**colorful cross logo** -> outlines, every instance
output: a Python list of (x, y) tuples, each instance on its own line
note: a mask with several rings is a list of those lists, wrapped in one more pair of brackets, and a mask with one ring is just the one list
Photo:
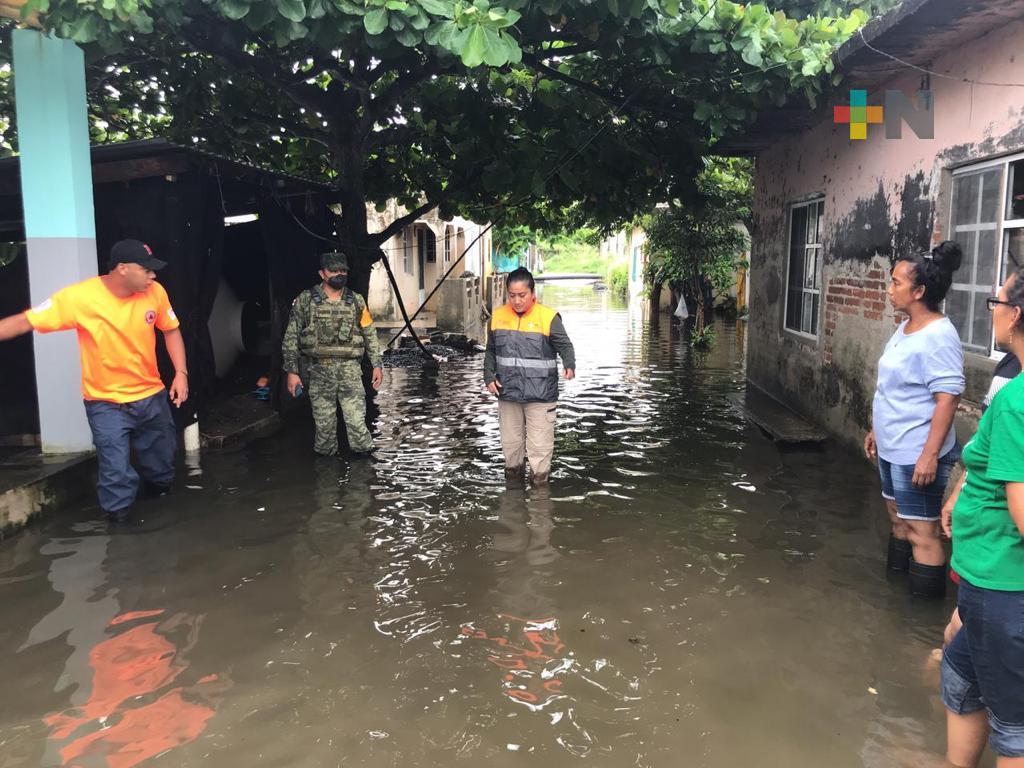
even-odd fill
[(880, 124), (884, 122), (884, 109), (880, 106), (867, 106), (867, 90), (850, 90), (850, 106), (835, 106), (833, 119), (835, 124), (849, 124), (849, 135), (851, 140), (865, 140), (867, 136), (867, 124)]

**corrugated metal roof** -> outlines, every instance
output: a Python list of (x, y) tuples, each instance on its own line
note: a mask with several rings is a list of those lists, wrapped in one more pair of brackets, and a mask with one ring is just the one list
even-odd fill
[[(156, 138), (94, 145), (90, 148), (93, 164), (134, 160), (159, 157), (165, 155), (182, 154), (226, 163), (238, 168), (275, 178), (295, 182), (299, 184), (325, 191), (333, 190), (333, 186), (318, 179), (298, 174), (289, 173), (239, 160), (195, 145), (191, 146), (179, 144), (162, 138)], [(0, 177), (18, 172), (20, 162), (17, 156), (0, 159)]]

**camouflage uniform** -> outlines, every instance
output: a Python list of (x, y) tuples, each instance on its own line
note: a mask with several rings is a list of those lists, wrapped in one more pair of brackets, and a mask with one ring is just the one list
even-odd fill
[[(330, 300), (321, 284), (303, 292), (295, 299), (282, 343), (283, 365), (286, 372), (300, 374), (309, 393), (316, 430), (314, 450), (321, 455), (334, 455), (338, 452), (337, 429), (337, 406), (341, 407), (351, 450), (366, 453), (373, 448), (372, 437), (366, 424), (366, 397), (362, 379), (361, 358), (368, 353), (372, 367), (381, 367), (381, 355), (376, 330), (363, 298), (346, 286), (337, 302)], [(324, 259), (325, 269), (342, 269), (348, 267), (344, 261)]]

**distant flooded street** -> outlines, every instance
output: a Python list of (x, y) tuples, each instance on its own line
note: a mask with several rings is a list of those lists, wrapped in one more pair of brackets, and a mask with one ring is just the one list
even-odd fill
[(744, 386), (742, 325), (720, 324), (712, 351), (694, 354), (666, 315), (652, 332), (639, 312), (587, 287), (546, 286), (541, 300), (561, 310), (578, 355), (577, 379), (564, 385), (550, 490), (505, 488), (495, 401), (483, 390), (480, 357), (446, 363), (439, 372), (388, 369), (378, 401), (377, 463), (313, 459), (309, 432), (301, 424), (237, 452), (206, 453), (201, 474), (180, 477), (174, 495), (145, 505), (144, 521), (133, 530), (111, 532), (88, 505), (49, 519), (0, 545), (0, 766), (352, 766), (418, 768), (450, 766), (782, 766), (793, 768), (924, 765), (921, 754), (942, 754), (945, 716), (924, 665), (953, 604), (911, 601), (904, 582), (887, 583), (884, 570), (885, 527), (873, 468), (844, 450), (782, 452), (744, 419), (734, 403)]

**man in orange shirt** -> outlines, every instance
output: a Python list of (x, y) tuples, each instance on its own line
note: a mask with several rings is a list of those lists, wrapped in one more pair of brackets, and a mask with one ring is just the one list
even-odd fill
[[(64, 288), (35, 308), (0, 320), (0, 342), (35, 330), (42, 333), (72, 329), (77, 331), (81, 358), (83, 398), (98, 457), (98, 493), (100, 506), (112, 520), (125, 521), (139, 489), (140, 473), (151, 493), (167, 492), (174, 476), (174, 457), (177, 439), (165, 389), (157, 369), (155, 329), (161, 329), (176, 374), (169, 389), (169, 399), (177, 408), (189, 397), (185, 348), (177, 319), (163, 287), (155, 281), (155, 272), (167, 264), (154, 257), (150, 248), (138, 240), (121, 240), (111, 249), (109, 273)], [(130, 457), (134, 448), (138, 472), (131, 466)]]

